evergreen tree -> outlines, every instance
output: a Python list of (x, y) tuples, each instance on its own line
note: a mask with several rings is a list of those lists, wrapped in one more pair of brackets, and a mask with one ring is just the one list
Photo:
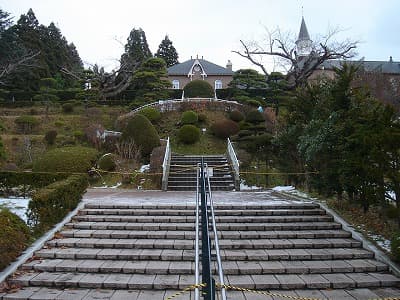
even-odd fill
[(255, 70), (251, 69), (240, 69), (234, 73), (232, 81), (229, 84), (230, 87), (234, 89), (240, 89), (241, 93), (245, 92), (247, 94), (250, 89), (260, 89), (265, 88), (267, 87), (266, 76), (259, 73)]
[(155, 55), (156, 57), (161, 58), (165, 61), (167, 67), (169, 67), (178, 63), (178, 54), (176, 50), (168, 36), (167, 34), (164, 39), (161, 42), (157, 51)]
[(121, 63), (124, 64), (134, 65), (143, 63), (148, 58), (152, 57), (152, 54), (149, 48), (146, 37), (145, 32), (141, 28), (137, 29), (133, 28), (131, 31), (129, 36), (127, 40), (127, 44), (125, 46), (125, 52), (121, 58)]
[(3, 32), (12, 25), (12, 18), (11, 18), (9, 13), (4, 11), (0, 8), (0, 37)]

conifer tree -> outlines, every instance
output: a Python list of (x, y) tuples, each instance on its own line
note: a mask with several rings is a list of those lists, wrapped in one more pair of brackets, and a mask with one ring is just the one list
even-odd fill
[(164, 39), (161, 42), (158, 49), (156, 54), (155, 55), (156, 57), (161, 58), (165, 61), (167, 67), (169, 67), (173, 65), (178, 63), (178, 54), (176, 50), (168, 36), (167, 34)]
[(153, 56), (149, 48), (146, 37), (145, 33), (142, 28), (137, 29), (133, 28), (131, 31), (129, 36), (127, 40), (127, 44), (125, 46), (125, 52), (121, 58), (121, 64), (130, 64), (134, 65), (137, 63), (142, 63), (149, 58)]

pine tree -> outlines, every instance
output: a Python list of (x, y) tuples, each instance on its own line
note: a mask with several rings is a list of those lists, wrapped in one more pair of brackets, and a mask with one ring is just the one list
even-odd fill
[(126, 64), (134, 65), (137, 63), (142, 63), (149, 58), (153, 56), (149, 48), (146, 37), (145, 32), (141, 28), (137, 29), (133, 28), (131, 31), (129, 36), (127, 40), (127, 44), (125, 46), (125, 52), (121, 58), (121, 63)]
[(169, 67), (173, 65), (178, 63), (178, 54), (175, 48), (172, 44), (172, 42), (169, 38), (167, 34), (164, 39), (161, 42), (158, 49), (156, 54), (155, 55), (156, 57), (161, 58), (166, 62), (166, 66)]
[(11, 18), (9, 13), (4, 11), (0, 8), (0, 38), (1, 36), (1, 35), (6, 29), (12, 25), (12, 18)]

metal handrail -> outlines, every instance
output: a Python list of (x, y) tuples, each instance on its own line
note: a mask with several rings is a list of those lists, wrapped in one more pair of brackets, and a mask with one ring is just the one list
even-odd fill
[(196, 209), (195, 230), (195, 286), (196, 284), (195, 293), (195, 300), (199, 300), (199, 290), (198, 286), (199, 282), (199, 180), (200, 168), (198, 164), (197, 174), (196, 203)]
[(227, 150), (228, 156), (232, 165), (234, 171), (235, 187), (236, 190), (240, 190), (240, 165), (236, 155), (235, 151), (231, 142), (229, 138), (227, 140)]
[(207, 175), (206, 175), (208, 186), (208, 191), (210, 203), (211, 216), (214, 235), (215, 247), (216, 257), (217, 259), (218, 271), (220, 283), (222, 287), (221, 290), (221, 298), (222, 300), (226, 300), (226, 291), (225, 287), (223, 270), (220, 252), (218, 234), (217, 227), (215, 219), (214, 206), (212, 196), (211, 186), (210, 182), (210, 178), (208, 175), (208, 167), (206, 163), (206, 165)]
[(163, 168), (162, 183), (162, 188), (164, 191), (167, 190), (168, 179), (169, 173), (169, 168), (171, 157), (171, 150), (169, 136), (167, 139), (166, 146), (163, 163), (162, 168)]
[[(196, 200), (196, 217), (195, 258), (195, 282), (196, 286), (195, 291), (195, 300), (199, 300), (200, 295), (198, 286), (200, 274), (199, 273), (199, 240), (200, 232), (199, 215), (199, 208), (201, 204), (202, 248), (202, 283), (206, 284), (204, 292), (204, 299), (215, 300), (215, 282), (212, 277), (211, 268), (211, 247), (209, 226), (212, 225), (212, 229), (214, 234), (215, 249), (218, 268), (218, 272), (221, 286), (224, 286), (224, 278), (219, 245), (218, 235), (213, 204), (210, 180), (208, 169), (208, 165), (204, 164), (203, 157), (201, 164), (197, 164), (197, 177)], [(221, 290), (221, 299), (226, 300), (226, 291), (224, 287)], [(208, 210), (210, 210), (211, 217), (209, 214)], [(211, 218), (211, 225), (210, 222), (210, 216)]]

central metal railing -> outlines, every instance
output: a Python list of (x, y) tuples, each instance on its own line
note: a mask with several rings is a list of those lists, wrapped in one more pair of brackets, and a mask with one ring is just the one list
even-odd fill
[[(221, 288), (221, 299), (226, 300), (226, 292), (224, 287), (224, 278), (222, 265), (219, 248), (218, 235), (213, 204), (212, 194), (209, 175), (207, 164), (204, 163), (203, 157), (201, 161), (198, 165), (197, 172), (196, 206), (196, 218), (195, 261), (195, 282), (196, 286), (195, 293), (195, 300), (198, 300), (200, 296), (199, 283), (203, 284), (202, 290), (203, 300), (215, 300), (216, 289), (215, 281), (212, 275), (212, 248), (210, 236), (211, 230), (214, 236), (214, 247), (218, 270), (219, 280)], [(200, 273), (199, 269), (200, 257), (201, 256), (202, 273), (200, 283)], [(201, 255), (200, 252), (200, 228), (201, 230)]]

